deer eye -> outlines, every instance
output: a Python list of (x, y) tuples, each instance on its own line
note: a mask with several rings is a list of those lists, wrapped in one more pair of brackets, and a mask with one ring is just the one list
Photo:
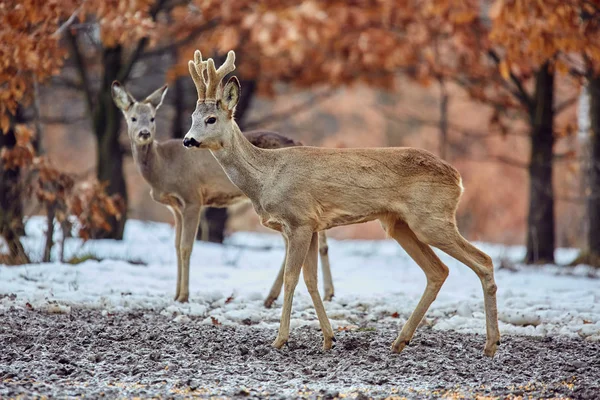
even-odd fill
[(214, 124), (216, 122), (216, 118), (214, 117), (211, 117), (207, 118), (205, 122), (208, 124)]
[(137, 118), (133, 117), (131, 118), (132, 122), (136, 122), (137, 120)]
[(153, 116), (151, 119), (151, 122), (154, 122), (155, 120), (155, 119)]

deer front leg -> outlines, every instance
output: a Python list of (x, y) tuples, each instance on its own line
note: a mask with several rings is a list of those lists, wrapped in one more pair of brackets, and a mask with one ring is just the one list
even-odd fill
[[(271, 308), (271, 307), (274, 302), (278, 297), (281, 291), (283, 284), (284, 274), (286, 261), (286, 257), (285, 255), (281, 266), (275, 281), (272, 286), (268, 296), (267, 297), (264, 302), (264, 306), (267, 308)], [(284, 234), (285, 252), (287, 256), (287, 251), (288, 247), (287, 240)]]
[(180, 288), (182, 272), (181, 252), (180, 251), (181, 242), (182, 224), (182, 218), (181, 211), (173, 207), (169, 207), (174, 215), (175, 225), (175, 243), (177, 262), (177, 271), (176, 292), (174, 300), (178, 300), (180, 293)]
[(209, 232), (210, 228), (206, 217), (206, 208), (201, 210), (200, 222), (199, 226), (201, 230), (200, 237), (199, 239), (203, 241), (208, 241), (209, 239)]
[(324, 338), (323, 349), (327, 350), (331, 349), (334, 338), (334, 335), (322, 301), (319, 295), (318, 288), (318, 273), (317, 269), (318, 261), (318, 250), (319, 234), (315, 232), (313, 234), (309, 249), (304, 261), (303, 272), (304, 279), (309, 293), (312, 299)]
[(290, 319), (294, 292), (299, 279), (299, 275), (312, 238), (312, 229), (309, 227), (301, 227), (285, 233), (287, 236), (287, 250), (284, 275), (284, 298), (280, 326), (277, 338), (272, 345), (276, 348), (281, 348), (287, 341), (289, 337)]
[(321, 262), (322, 273), (323, 279), (323, 286), (324, 294), (323, 299), (326, 301), (331, 301), (334, 295), (334, 289), (328, 253), (328, 248), (327, 239), (325, 231), (321, 231), (318, 235), (319, 239), (319, 251)]
[(176, 301), (183, 302), (187, 302), (189, 298), (189, 270), (190, 258), (199, 224), (201, 207), (196, 205), (185, 207), (182, 214), (182, 233), (180, 247), (180, 251), (182, 270), (179, 288), (179, 295)]

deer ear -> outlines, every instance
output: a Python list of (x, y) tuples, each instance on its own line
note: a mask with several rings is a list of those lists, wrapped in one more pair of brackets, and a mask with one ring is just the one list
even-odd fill
[(164, 85), (164, 86), (158, 89), (147, 97), (147, 98), (142, 102), (151, 104), (155, 109), (158, 109), (162, 104), (168, 89), (167, 85)]
[(113, 100), (118, 108), (126, 112), (135, 102), (135, 100), (127, 91), (118, 81), (114, 81), (111, 88), (111, 92)]
[(224, 87), (222, 94), (222, 107), (227, 111), (234, 111), (237, 104), (240, 98), (241, 92), (241, 86), (239, 81), (236, 76), (232, 76)]

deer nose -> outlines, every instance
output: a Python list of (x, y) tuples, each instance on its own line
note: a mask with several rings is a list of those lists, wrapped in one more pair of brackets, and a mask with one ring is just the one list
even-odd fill
[(139, 137), (143, 139), (148, 139), (150, 136), (150, 132), (147, 130), (143, 130), (139, 132)]
[(183, 141), (183, 146), (188, 147), (186, 148), (195, 147), (200, 147), (200, 143), (196, 140), (193, 138), (189, 138), (185, 137)]

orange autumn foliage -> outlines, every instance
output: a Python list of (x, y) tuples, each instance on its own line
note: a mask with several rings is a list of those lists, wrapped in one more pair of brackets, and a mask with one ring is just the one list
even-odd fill
[(19, 168), (22, 172), (23, 189), (22, 194), (28, 197), (35, 197), (40, 205), (47, 209), (52, 209), (57, 222), (63, 222), (71, 216), (77, 217), (79, 225), (78, 236), (86, 240), (101, 230), (111, 230), (107, 220), (111, 217), (120, 218), (124, 210), (122, 201), (118, 195), (108, 196), (105, 191), (105, 184), (100, 184), (96, 179), (84, 178), (71, 174), (63, 172), (57, 168), (45, 157), (36, 155), (31, 142), (34, 133), (24, 125), (18, 125), (15, 130), (17, 145), (9, 149), (4, 146), (0, 155), (5, 168)]

